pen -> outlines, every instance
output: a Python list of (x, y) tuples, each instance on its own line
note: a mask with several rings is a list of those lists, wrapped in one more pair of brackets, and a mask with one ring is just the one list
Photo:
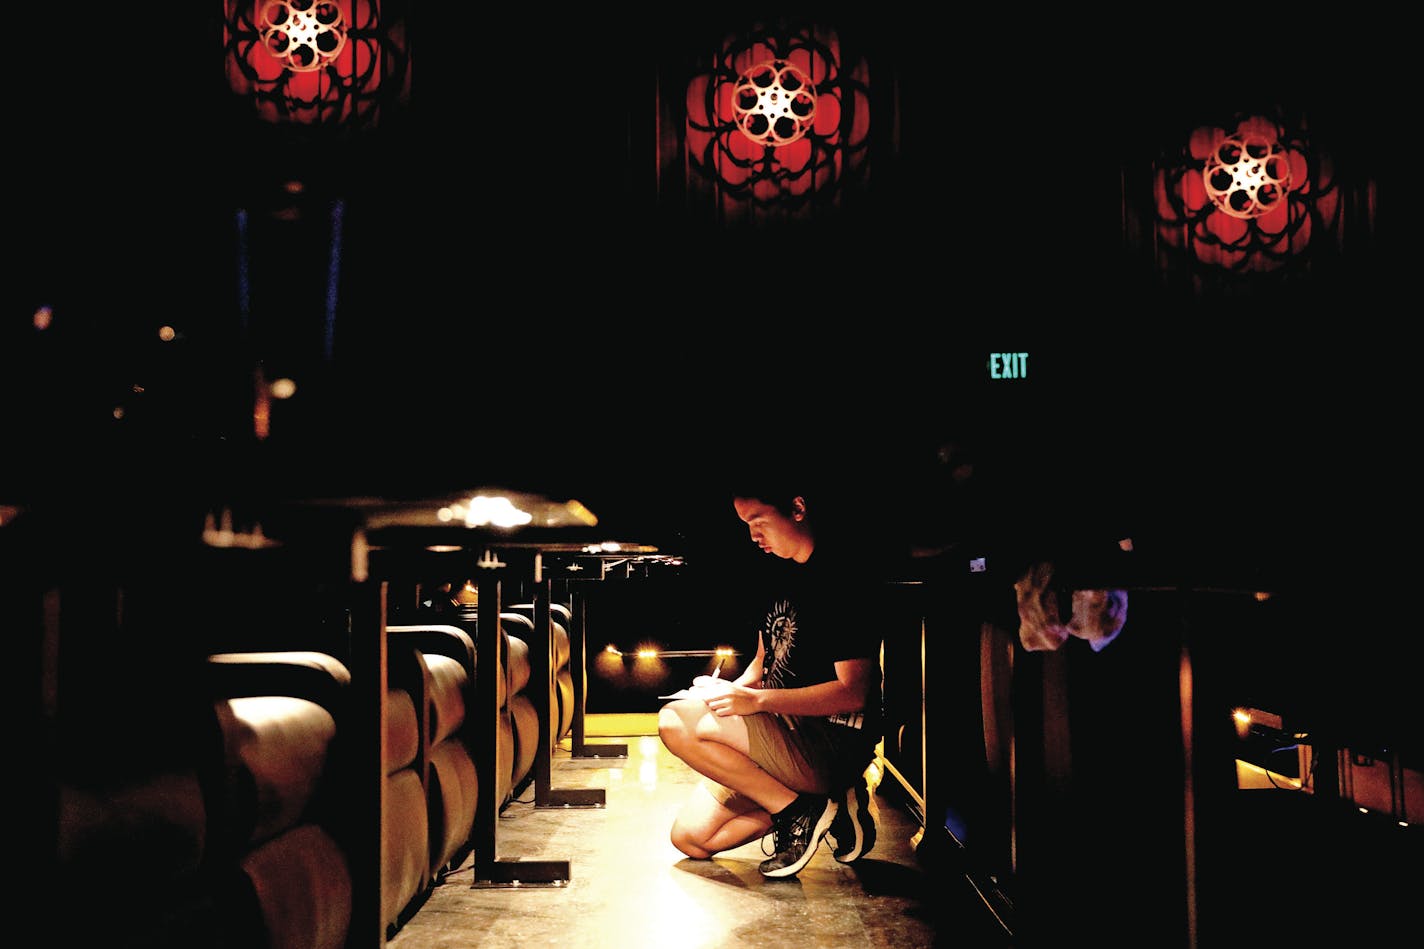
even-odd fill
[(721, 670), (725, 662), (725, 657), (720, 659), (712, 675), (712, 678), (719, 678)]

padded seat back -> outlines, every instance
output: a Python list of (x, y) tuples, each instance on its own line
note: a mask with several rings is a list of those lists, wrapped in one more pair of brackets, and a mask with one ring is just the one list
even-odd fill
[(466, 726), (475, 703), (474, 691), (476, 654), (472, 638), (460, 627), (435, 624), (387, 626), (393, 649), (414, 649), (426, 668), (427, 732), (424, 741), (429, 764), (425, 794), (428, 822), (430, 878), (437, 879), (468, 851), (477, 803), (479, 778), (472, 754), (472, 739)]

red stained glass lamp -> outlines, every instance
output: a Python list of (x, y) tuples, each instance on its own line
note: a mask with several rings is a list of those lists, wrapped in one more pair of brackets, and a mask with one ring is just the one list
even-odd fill
[(410, 62), (403, 3), (384, 0), (224, 0), (225, 69), (232, 91), (250, 100), (256, 115), (266, 122), (362, 129), (380, 123), (383, 112), (407, 102), (410, 85)]
[(1166, 253), (1185, 253), (1194, 267), (1231, 272), (1270, 272), (1304, 260), (1303, 255), (1314, 242), (1333, 239), (1339, 212), (1333, 165), (1329, 157), (1312, 147), (1304, 128), (1291, 129), (1278, 120), (1260, 115), (1241, 116), (1229, 127), (1204, 125), (1193, 130), (1180, 154), (1165, 156), (1156, 169), (1154, 184), (1159, 249)]

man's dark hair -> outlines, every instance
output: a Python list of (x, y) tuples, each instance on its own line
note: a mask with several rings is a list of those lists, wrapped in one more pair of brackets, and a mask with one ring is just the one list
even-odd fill
[(813, 496), (820, 494), (802, 468), (791, 460), (780, 458), (761, 461), (753, 459), (729, 473), (728, 484), (730, 491), (728, 498), (754, 498), (773, 506), (784, 515), (791, 516), (793, 499), (799, 496), (806, 499), (808, 510), (812, 507)]
[(806, 498), (809, 506), (810, 500), (809, 493), (784, 480), (772, 476), (755, 479), (738, 480), (733, 483), (730, 498), (754, 498), (772, 506), (784, 515), (791, 516), (793, 500), (798, 496)]

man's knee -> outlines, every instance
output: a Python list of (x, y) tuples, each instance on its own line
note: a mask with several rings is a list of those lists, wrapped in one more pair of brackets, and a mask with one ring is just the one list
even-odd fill
[(689, 737), (685, 723), (681, 716), (673, 709), (668, 706), (664, 706), (659, 710), (658, 719), (658, 726), (659, 736), (664, 746), (676, 754), (684, 745)]
[(688, 857), (699, 859), (707, 859), (713, 854), (702, 845), (702, 841), (695, 837), (679, 824), (675, 822), (670, 833), (670, 841), (674, 847)]

